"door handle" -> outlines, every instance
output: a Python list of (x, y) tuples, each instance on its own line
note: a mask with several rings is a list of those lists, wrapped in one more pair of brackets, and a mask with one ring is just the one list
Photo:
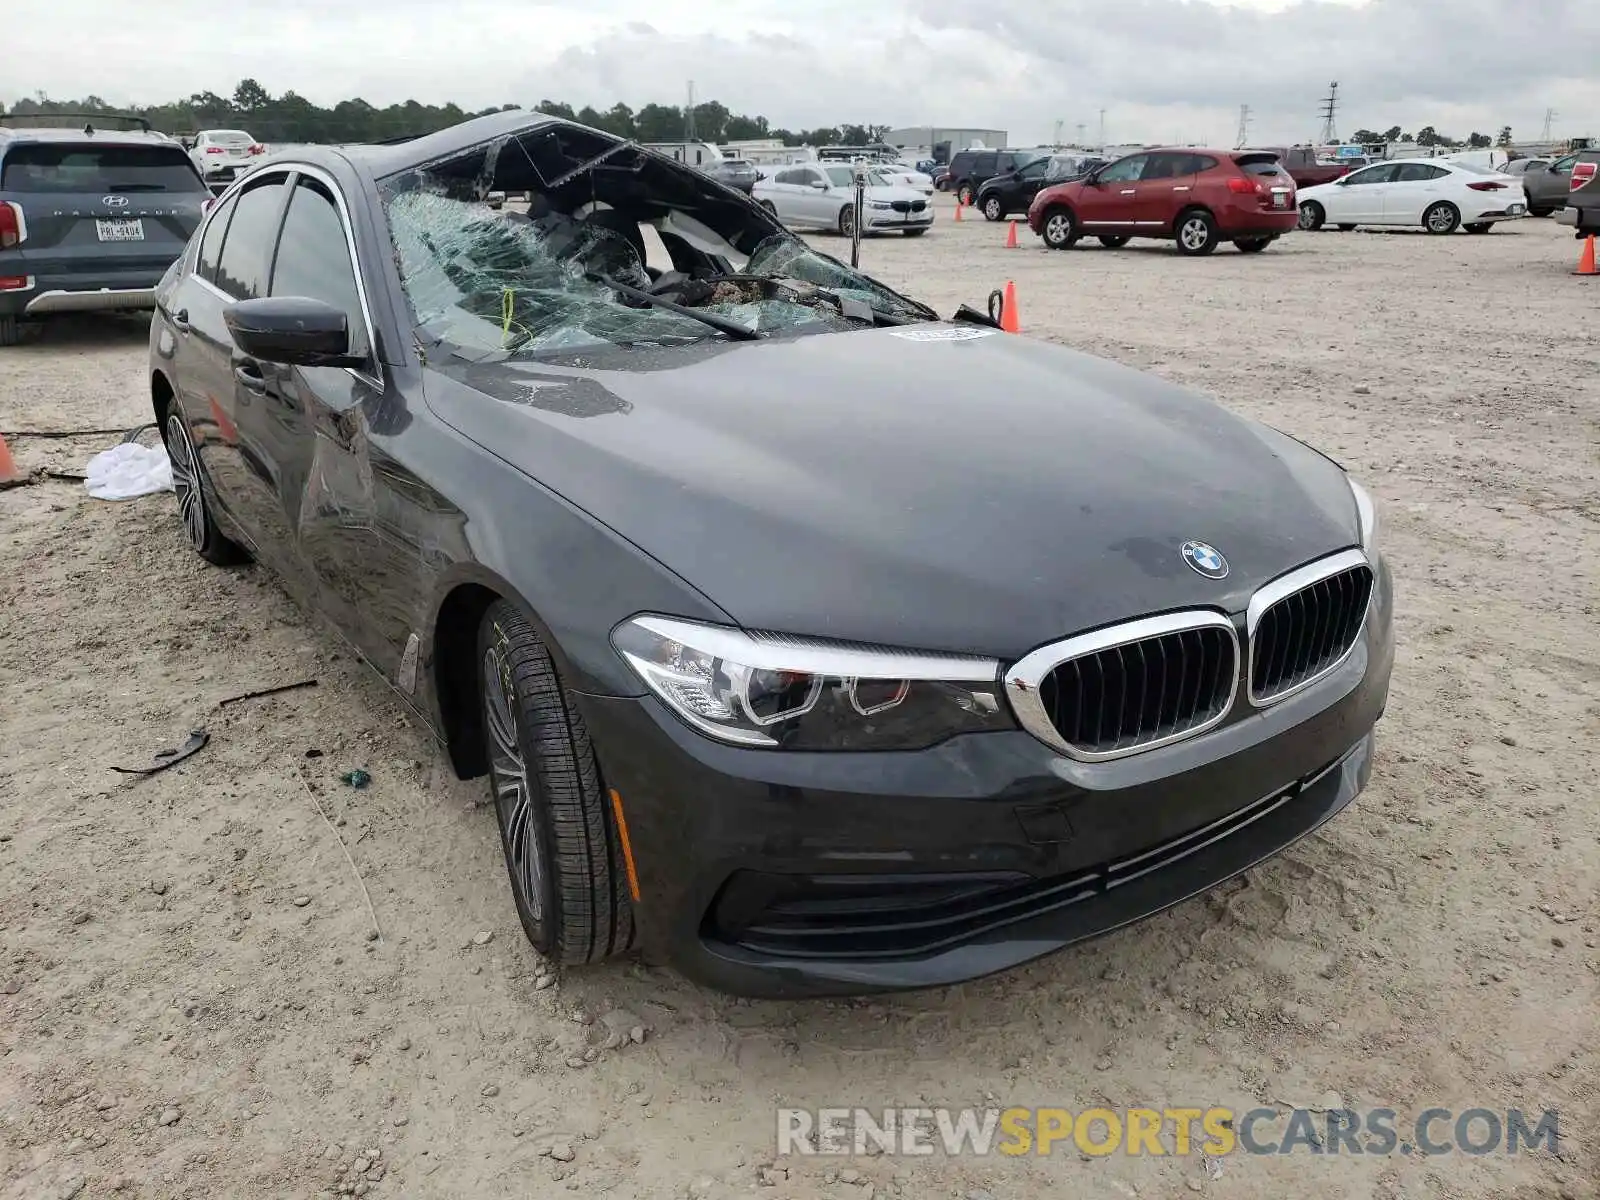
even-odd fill
[(1125, 195), (1132, 195), (1136, 194), (1136, 189), (1125, 189), (1120, 192), (1120, 194)]
[(266, 388), (266, 380), (255, 363), (246, 361), (235, 366), (234, 375), (237, 381), (245, 388), (256, 393), (264, 393)]
[(176, 312), (169, 314), (171, 322), (176, 329), (183, 333), (187, 333), (191, 330), (187, 309), (181, 309)]

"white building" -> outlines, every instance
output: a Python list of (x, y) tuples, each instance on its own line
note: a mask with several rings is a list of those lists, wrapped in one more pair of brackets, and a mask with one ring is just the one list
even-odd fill
[(961, 150), (977, 147), (992, 149), (1008, 148), (1008, 133), (1003, 130), (947, 127), (908, 127), (891, 130), (884, 136), (883, 141), (900, 149), (907, 160), (934, 158), (947, 162), (951, 155)]

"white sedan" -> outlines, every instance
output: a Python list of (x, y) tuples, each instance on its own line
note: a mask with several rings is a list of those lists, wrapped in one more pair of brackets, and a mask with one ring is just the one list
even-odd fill
[[(852, 167), (826, 163), (792, 165), (777, 168), (771, 176), (757, 180), (751, 196), (790, 228), (834, 230), (846, 236), (852, 235), (854, 219), (854, 175)], [(869, 175), (864, 197), (865, 206), (863, 232), (899, 231), (912, 238), (925, 232), (933, 222), (933, 210), (926, 197), (912, 188), (874, 183)]]
[(1328, 223), (1346, 231), (1359, 225), (1421, 227), (1432, 234), (1447, 234), (1464, 227), (1468, 233), (1485, 233), (1498, 221), (1526, 217), (1528, 200), (1521, 180), (1494, 168), (1440, 159), (1409, 159), (1376, 163), (1329, 183), (1298, 190), (1301, 230), (1318, 230)]

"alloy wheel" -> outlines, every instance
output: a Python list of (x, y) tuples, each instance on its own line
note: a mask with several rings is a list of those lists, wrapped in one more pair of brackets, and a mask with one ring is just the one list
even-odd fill
[(207, 539), (206, 516), (194, 451), (185, 426), (179, 414), (171, 413), (167, 420), (167, 443), (175, 493), (186, 532), (195, 548), (204, 551)]
[(1065, 214), (1055, 213), (1048, 218), (1045, 224), (1046, 240), (1053, 246), (1060, 246), (1065, 245), (1072, 231), (1072, 222)]
[(1428, 213), (1428, 225), (1430, 230), (1437, 233), (1453, 231), (1455, 223), (1455, 216), (1449, 207), (1442, 205), (1437, 205)]
[(1185, 248), (1192, 251), (1197, 251), (1204, 247), (1209, 237), (1209, 228), (1205, 220), (1197, 215), (1185, 221), (1180, 232), (1180, 238)]
[(486, 719), (490, 741), (490, 769), (492, 788), (509, 858), (528, 913), (537, 921), (543, 921), (543, 859), (534, 809), (534, 795), (527, 764), (518, 733), (516, 696), (509, 663), (498, 646), (490, 646), (484, 651), (483, 668)]

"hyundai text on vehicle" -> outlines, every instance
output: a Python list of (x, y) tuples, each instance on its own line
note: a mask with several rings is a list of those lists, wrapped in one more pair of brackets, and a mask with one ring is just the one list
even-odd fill
[[(1058, 346), (1007, 334), (967, 305), (949, 319), (810, 248), (758, 205), (657, 154), (560, 119), (513, 110), (394, 146), (295, 150), (235, 183), (162, 285), (150, 343), (150, 382), (188, 540), (213, 563), (255, 556), (356, 648), (439, 738), (461, 777), (487, 776), (517, 909), (532, 944), (559, 964), (585, 964), (644, 942), (691, 978), (738, 993), (801, 996), (952, 984), (1019, 964), (1158, 912), (1260, 862), (1338, 814), (1366, 784), (1393, 660), (1391, 585), (1373, 502), (1340, 466), (1311, 448), (1160, 379)], [(534, 198), (496, 213), (481, 202), (488, 189)]]

